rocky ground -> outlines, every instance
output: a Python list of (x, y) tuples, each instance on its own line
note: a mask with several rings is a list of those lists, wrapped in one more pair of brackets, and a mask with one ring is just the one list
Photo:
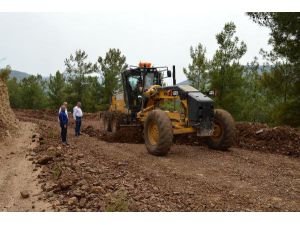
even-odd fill
[[(133, 130), (124, 130), (116, 136), (108, 135), (100, 132), (101, 126), (99, 122), (98, 114), (87, 114), (83, 122), (83, 135), (79, 137), (74, 137), (71, 123), (68, 132), (70, 147), (61, 146), (59, 140), (59, 130), (55, 112), (47, 111), (19, 111), (15, 113), (20, 120), (36, 124), (39, 128), (36, 135), (31, 136), (31, 141), (38, 144), (38, 148), (32, 148), (27, 154), (27, 160), (33, 164), (38, 173), (38, 178), (42, 191), (37, 197), (42, 201), (51, 205), (51, 209), (45, 210), (64, 211), (300, 211), (300, 181), (299, 138), (298, 131), (290, 128), (278, 128), (256, 127), (250, 124), (237, 125), (238, 135), (236, 146), (225, 152), (208, 149), (203, 142), (192, 136), (175, 139), (175, 144), (167, 157), (156, 157), (148, 154), (144, 145), (139, 131)], [(291, 132), (284, 138), (280, 137), (282, 130)], [(262, 135), (273, 136), (266, 142)], [(243, 126), (250, 126), (246, 132)], [(271, 131), (279, 132), (274, 136)]]

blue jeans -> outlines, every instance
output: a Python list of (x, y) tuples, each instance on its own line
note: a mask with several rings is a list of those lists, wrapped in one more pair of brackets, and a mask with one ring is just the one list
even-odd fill
[(81, 121), (81, 117), (76, 117), (76, 121), (75, 132), (75, 136), (79, 136), (80, 134)]
[(63, 143), (66, 143), (67, 133), (67, 127), (64, 127), (63, 123), (60, 123), (61, 129), (61, 139)]

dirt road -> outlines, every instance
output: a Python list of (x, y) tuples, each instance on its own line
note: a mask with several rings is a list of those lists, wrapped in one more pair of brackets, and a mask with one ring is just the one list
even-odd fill
[[(156, 157), (148, 154), (143, 144), (121, 143), (110, 143), (95, 137), (84, 135), (77, 138), (73, 136), (73, 129), (69, 129), (69, 136), (70, 148), (65, 148), (59, 145), (58, 127), (54, 116), (47, 114), (35, 114), (31, 112), (16, 112), (19, 119), (36, 123), (39, 127), (43, 139), (40, 146), (35, 150), (34, 162), (37, 168), (43, 167), (39, 177), (43, 191), (42, 199), (50, 204), (55, 211), (300, 211), (300, 158), (277, 154), (234, 148), (227, 152), (211, 150), (204, 146), (174, 145), (168, 157)], [(91, 125), (96, 129), (100, 126), (96, 119), (87, 117), (83, 122), (84, 126)]]
[[(34, 124), (26, 122), (20, 124), (20, 128), (17, 137), (13, 137), (7, 138), (5, 142), (0, 144), (0, 211), (37, 211), (50, 210), (51, 208), (48, 203), (38, 200), (39, 193), (41, 192), (41, 188), (39, 186), (37, 177), (39, 172), (38, 170), (34, 171), (34, 167), (30, 161), (25, 157), (29, 152), (37, 146), (32, 141), (31, 136), (38, 127)], [(22, 191), (23, 197), (21, 195)]]

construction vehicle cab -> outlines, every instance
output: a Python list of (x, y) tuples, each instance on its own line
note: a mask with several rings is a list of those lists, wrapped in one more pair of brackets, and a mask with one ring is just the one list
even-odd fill
[(151, 67), (151, 63), (140, 63), (138, 67), (132, 67), (128, 70), (125, 71), (121, 74), (122, 78), (125, 106), (126, 104), (127, 109), (131, 111), (132, 117), (137, 113), (143, 109), (147, 104), (148, 97), (144, 95), (152, 86), (157, 85), (161, 86), (163, 77), (165, 71), (170, 77), (170, 72), (167, 67)]
[[(109, 132), (117, 132), (121, 126), (135, 126), (143, 128), (144, 138), (147, 149), (151, 154), (158, 155), (166, 155), (169, 151), (172, 144), (174, 135), (187, 134), (195, 133), (198, 136), (206, 138), (209, 147), (219, 149), (228, 149), (233, 143), (235, 132), (235, 127), (234, 120), (230, 114), (224, 110), (218, 109), (214, 109), (214, 104), (213, 100), (196, 89), (188, 85), (176, 85), (175, 72), (175, 68), (173, 65), (173, 73), (166, 67), (152, 67), (150, 63), (140, 63), (138, 67), (132, 67), (125, 71), (121, 74), (123, 87), (123, 91), (118, 93), (113, 96), (109, 110), (101, 114), (104, 129)], [(173, 75), (173, 86), (162, 86), (163, 79)]]

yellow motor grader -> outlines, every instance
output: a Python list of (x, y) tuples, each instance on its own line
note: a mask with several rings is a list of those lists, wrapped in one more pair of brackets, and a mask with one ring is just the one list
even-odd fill
[[(101, 118), (104, 130), (108, 132), (117, 133), (120, 127), (133, 126), (142, 127), (146, 147), (149, 153), (158, 156), (163, 156), (168, 153), (172, 145), (174, 135), (187, 134), (194, 133), (198, 136), (205, 138), (209, 147), (216, 149), (226, 150), (232, 145), (235, 135), (235, 123), (233, 118), (227, 111), (220, 109), (214, 109), (214, 103), (211, 98), (188, 85), (176, 85), (175, 70), (175, 65), (172, 72), (166, 67), (152, 67), (150, 63), (141, 63), (136, 67), (131, 67), (121, 74), (123, 87), (122, 91), (113, 95), (110, 104), (109, 110), (101, 113)], [(173, 86), (163, 86), (163, 79), (167, 77), (173, 77)]]

